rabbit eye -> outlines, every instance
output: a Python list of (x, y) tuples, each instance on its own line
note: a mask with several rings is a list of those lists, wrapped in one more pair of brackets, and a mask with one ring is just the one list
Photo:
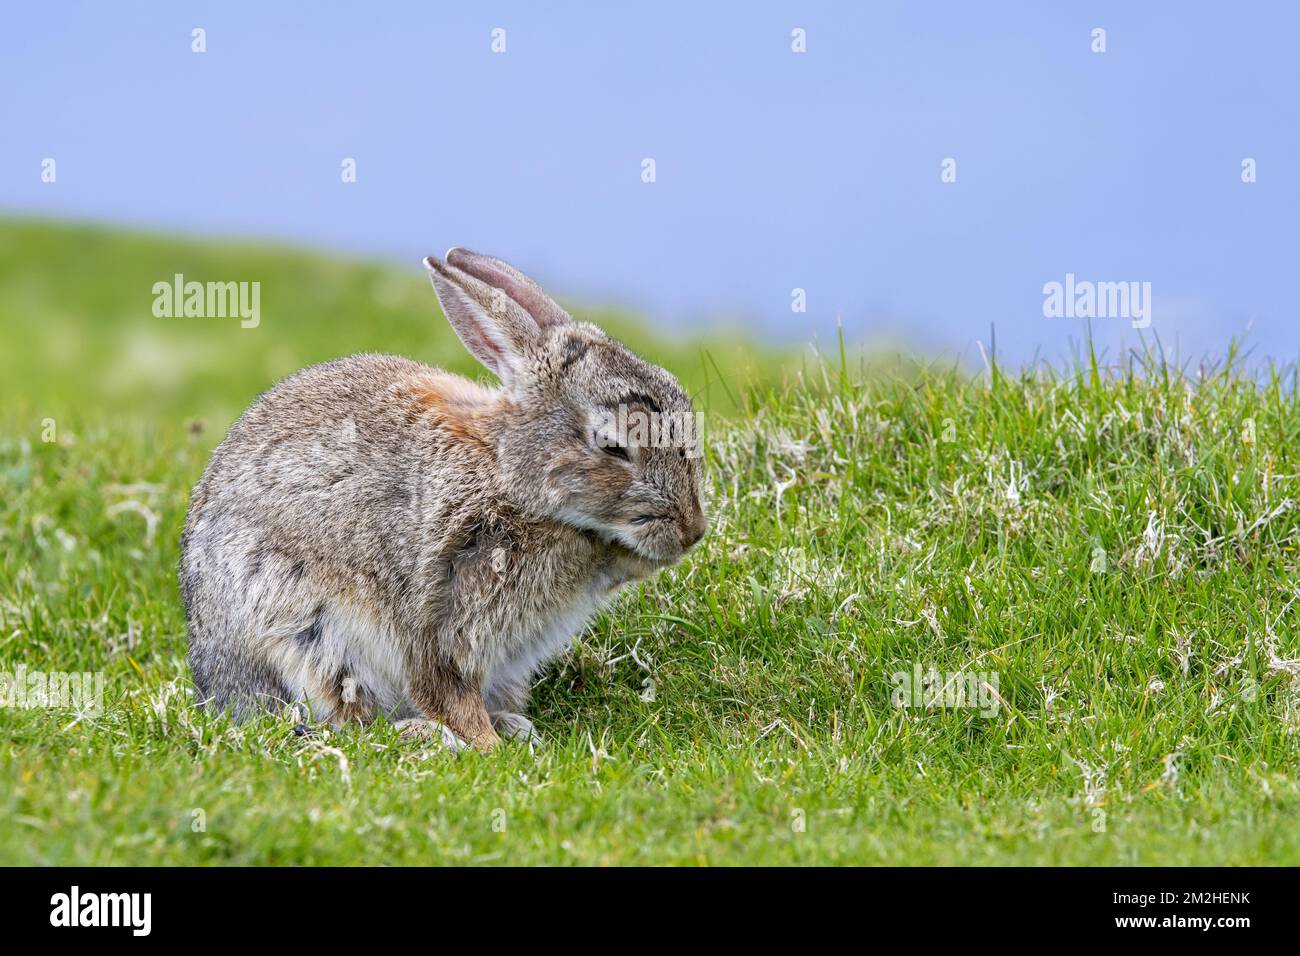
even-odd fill
[(591, 444), (602, 452), (616, 458), (630, 462), (628, 449), (619, 443), (614, 435), (604, 434), (598, 430), (591, 434)]
[(630, 461), (627, 449), (623, 446), (619, 445), (602, 445), (600, 447), (603, 452), (616, 458), (626, 461)]

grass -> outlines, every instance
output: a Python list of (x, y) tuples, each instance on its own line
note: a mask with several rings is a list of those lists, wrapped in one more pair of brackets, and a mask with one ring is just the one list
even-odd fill
[[(105, 707), (93, 716), (52, 709), (0, 709), (0, 862), (12, 864), (829, 863), (950, 864), (1295, 864), (1300, 862), (1300, 639), (1296, 638), (1300, 406), (1293, 378), (1244, 376), (1231, 362), (1188, 376), (1150, 361), (1064, 374), (919, 370), (891, 375), (842, 356), (790, 366), (745, 344), (660, 343), (641, 335), (637, 345), (681, 374), (711, 407), (709, 453), (714, 529), (687, 562), (620, 600), (540, 682), (532, 712), (546, 746), (456, 756), (399, 738), (385, 725), (304, 739), (275, 717), (239, 727), (192, 709), (174, 567), (187, 493), (231, 418), (278, 375), (319, 358), (370, 348), (468, 368), (437, 321), (431, 293), (414, 273), (296, 253), (12, 222), (0, 226), (0, 327), (7, 345), (0, 385), (0, 670), (104, 671)], [(262, 278), (263, 320), (260, 329), (151, 317), (147, 289), (178, 270), (193, 278)], [(1002, 699), (995, 710), (893, 706), (896, 671), (981, 672)]]

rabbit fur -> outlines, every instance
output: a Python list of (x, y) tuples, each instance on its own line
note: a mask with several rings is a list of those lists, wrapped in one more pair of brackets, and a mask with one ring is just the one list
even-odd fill
[(525, 711), (533, 679), (621, 588), (676, 562), (705, 533), (699, 458), (679, 443), (635, 443), (610, 432), (610, 410), (692, 416), (691, 400), (670, 373), (641, 359), (591, 324), (576, 322), (531, 280), (501, 260), (455, 249), (424, 261), (445, 315), (465, 345), (501, 383), (491, 388), (402, 357), (363, 353), (296, 372), (259, 397), (232, 426), (194, 489), (182, 537), (180, 572), (194, 681), (201, 701), (240, 717), (290, 704), (309, 707), (312, 718), (338, 725), (385, 716), (414, 731), (489, 750), (502, 736), (535, 736)]

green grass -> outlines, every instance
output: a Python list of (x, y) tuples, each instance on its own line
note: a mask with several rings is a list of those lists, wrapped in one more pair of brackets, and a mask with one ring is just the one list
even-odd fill
[[(418, 274), (296, 253), (13, 222), (0, 225), (0, 398), (0, 670), (104, 671), (105, 708), (90, 718), (52, 709), (0, 710), (0, 863), (590, 863), (1197, 864), (1300, 863), (1300, 638), (1296, 638), (1300, 409), (1293, 379), (1253, 379), (1228, 368), (1190, 379), (1152, 363), (1058, 375), (913, 370), (895, 375), (842, 357), (793, 365), (744, 344), (635, 342), (686, 379), (713, 411), (708, 438), (714, 529), (687, 562), (620, 600), (540, 682), (532, 712), (546, 746), (456, 756), (399, 738), (385, 725), (305, 739), (274, 717), (240, 728), (192, 709), (174, 567), (187, 493), (231, 418), (277, 376), (308, 362), (356, 350), (394, 350), (468, 371)], [(151, 317), (149, 287), (177, 270), (193, 278), (263, 279), (262, 327)], [(893, 707), (893, 674), (915, 666), (996, 674), (999, 711)], [(42, 441), (43, 420), (54, 419), (58, 441)]]

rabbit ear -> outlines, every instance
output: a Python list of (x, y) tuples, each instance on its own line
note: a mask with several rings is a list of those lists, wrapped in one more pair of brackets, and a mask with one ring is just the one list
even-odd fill
[(447, 252), (445, 258), (447, 263), (504, 292), (523, 307), (540, 327), (544, 329), (554, 325), (573, 323), (573, 319), (533, 280), (502, 260), (459, 248), (453, 248)]
[(430, 256), (423, 259), (441, 306), (451, 325), (470, 352), (509, 388), (513, 386), (528, 357), (541, 342), (541, 330), (533, 317), (503, 289), (491, 286), (470, 274)]

